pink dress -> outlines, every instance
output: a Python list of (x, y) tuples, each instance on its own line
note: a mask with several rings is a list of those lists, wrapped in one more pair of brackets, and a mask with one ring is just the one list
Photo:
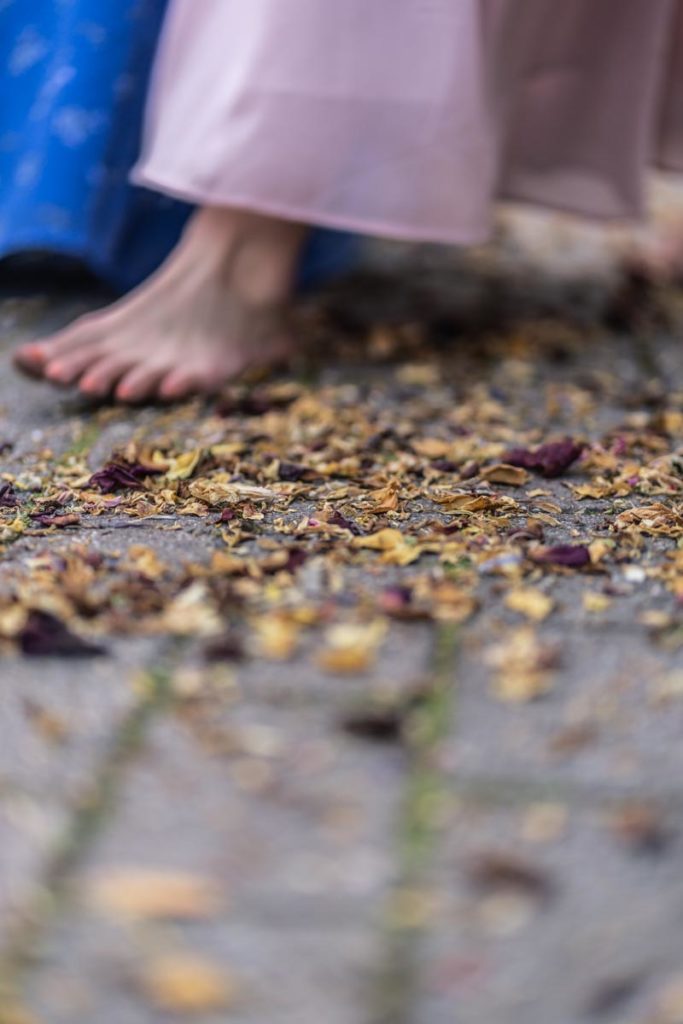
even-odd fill
[(509, 197), (611, 219), (643, 214), (645, 172), (651, 162), (683, 169), (683, 2), (679, 0), (173, 0), (163, 35), (149, 110), (144, 151), (134, 175), (136, 182), (195, 203), (243, 207), (308, 223), (397, 238), (462, 243), (478, 242), (488, 234), (494, 200)]

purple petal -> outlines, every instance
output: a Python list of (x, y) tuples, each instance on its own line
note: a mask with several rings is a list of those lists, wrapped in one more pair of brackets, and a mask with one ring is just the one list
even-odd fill
[(12, 484), (4, 481), (0, 486), (0, 507), (12, 508), (18, 506), (19, 500)]
[(522, 448), (515, 448), (505, 453), (502, 460), (514, 466), (536, 471), (546, 478), (553, 478), (562, 475), (581, 455), (585, 446), (568, 438), (560, 442), (555, 442), (543, 445), (534, 450)]
[(66, 625), (49, 613), (34, 610), (30, 612), (27, 622), (19, 637), (20, 646), (23, 654), (29, 656), (85, 657), (105, 654), (106, 650), (102, 647), (91, 643), (70, 632)]
[(534, 560), (542, 563), (568, 567), (580, 568), (590, 563), (590, 553), (587, 547), (583, 545), (559, 545), (554, 547), (548, 548), (534, 556)]
[(348, 530), (353, 534), (358, 536), (362, 534), (362, 530), (360, 528), (354, 521), (349, 519), (337, 510), (328, 518), (327, 522), (332, 525)]
[(89, 482), (90, 486), (99, 488), (103, 493), (109, 493), (123, 489), (142, 489), (143, 482), (147, 476), (159, 474), (162, 470), (140, 464), (127, 464), (123, 462), (113, 461), (108, 463), (91, 477)]
[(278, 475), (279, 479), (284, 482), (297, 482), (306, 479), (310, 480), (315, 475), (308, 467), (294, 463), (282, 461), (279, 466)]

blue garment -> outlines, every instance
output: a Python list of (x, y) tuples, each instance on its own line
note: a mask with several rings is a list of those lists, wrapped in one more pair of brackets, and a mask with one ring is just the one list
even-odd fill
[(71, 255), (85, 261), (97, 274), (121, 290), (132, 286), (153, 271), (176, 241), (189, 209), (182, 204), (128, 184), (128, 174), (139, 148), (145, 94), (166, 0), (0, 0), (0, 255), (38, 249)]
[[(28, 250), (40, 250), (75, 256), (117, 289), (126, 290), (141, 281), (159, 265), (176, 241), (191, 208), (184, 204), (128, 183), (128, 175), (139, 151), (145, 99), (153, 58), (167, 0), (0, 0), (0, 257)], [(356, 258), (356, 239), (341, 232), (316, 231), (302, 268), (301, 287), (307, 287), (349, 266)]]

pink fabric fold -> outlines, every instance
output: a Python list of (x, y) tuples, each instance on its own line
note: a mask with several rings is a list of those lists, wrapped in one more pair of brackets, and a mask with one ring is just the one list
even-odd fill
[(148, 114), (144, 151), (133, 178), (139, 183), (198, 204), (244, 207), (304, 222), (405, 239), (466, 243), (482, 240), (490, 230), (492, 206), (497, 198), (515, 198), (600, 217), (619, 218), (642, 215), (647, 167), (654, 161), (683, 168), (683, 2), (677, 0), (197, 0), (173, 0), (162, 38)]

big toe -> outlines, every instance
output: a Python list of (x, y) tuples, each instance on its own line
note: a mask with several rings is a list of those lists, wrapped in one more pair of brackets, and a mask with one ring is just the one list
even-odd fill
[(29, 342), (20, 346), (15, 353), (13, 359), (15, 367), (23, 372), (32, 376), (42, 376), (45, 367), (49, 358), (47, 345), (37, 342)]

